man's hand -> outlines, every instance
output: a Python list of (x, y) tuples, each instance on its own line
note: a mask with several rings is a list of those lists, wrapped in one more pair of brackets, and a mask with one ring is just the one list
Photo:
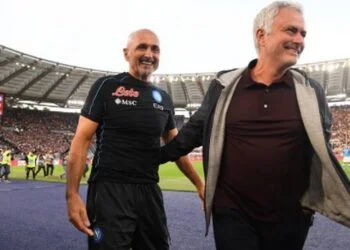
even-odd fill
[(69, 220), (77, 229), (86, 234), (89, 236), (93, 236), (93, 231), (88, 227), (90, 226), (90, 222), (88, 218), (86, 209), (84, 203), (81, 198), (79, 194), (76, 194), (66, 197), (67, 203), (67, 211)]

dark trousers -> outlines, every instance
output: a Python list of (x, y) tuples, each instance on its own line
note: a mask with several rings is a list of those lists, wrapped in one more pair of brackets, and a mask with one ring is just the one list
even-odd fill
[(34, 181), (35, 179), (35, 168), (33, 167), (34, 168), (27, 167), (26, 170), (26, 179), (30, 178), (29, 177), (30, 172), (32, 172), (32, 176)]
[(227, 208), (214, 208), (213, 215), (213, 224), (215, 243), (218, 250), (285, 250), (302, 250), (310, 225), (311, 227), (313, 216), (309, 211), (308, 213), (300, 211), (299, 215), (290, 217), (279, 223), (274, 223), (260, 222), (248, 217), (238, 210)]
[(5, 177), (5, 180), (8, 180), (8, 177), (11, 171), (10, 170), (10, 165), (6, 164), (1, 164), (1, 167), (0, 168), (2, 168), (0, 172), (0, 178)]
[(46, 167), (47, 167), (46, 172), (46, 174), (52, 176), (53, 174), (54, 168), (53, 164), (47, 164)]
[(103, 182), (89, 183), (87, 203), (88, 216), (91, 223), (91, 227), (95, 233), (94, 237), (89, 237), (88, 244), (90, 250), (105, 250), (110, 249), (127, 250), (131, 249), (136, 250), (169, 250), (169, 236), (166, 219), (161, 190), (157, 184), (121, 184), (110, 182)]
[(47, 175), (47, 173), (44, 165), (40, 165), (35, 173), (35, 175), (36, 177), (38, 173), (42, 170), (44, 174), (44, 177), (48, 176)]

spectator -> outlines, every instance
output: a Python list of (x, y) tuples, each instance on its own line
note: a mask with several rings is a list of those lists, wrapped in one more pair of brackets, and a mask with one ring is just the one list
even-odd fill
[(37, 164), (38, 168), (36, 172), (35, 173), (35, 178), (42, 169), (43, 172), (43, 176), (45, 177), (47, 176), (46, 165), (45, 167), (45, 162), (44, 158), (42, 154), (39, 154), (37, 160)]
[(32, 177), (34, 181), (35, 179), (35, 169), (37, 165), (37, 155), (35, 154), (35, 150), (32, 150), (34, 151), (28, 153), (27, 158), (28, 158), (28, 162), (26, 166), (26, 178), (28, 181), (30, 172), (32, 172)]

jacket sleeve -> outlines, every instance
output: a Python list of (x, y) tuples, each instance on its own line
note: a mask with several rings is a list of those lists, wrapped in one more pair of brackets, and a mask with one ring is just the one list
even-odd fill
[(211, 83), (202, 103), (201, 106), (183, 127), (179, 132), (176, 137), (167, 144), (161, 148), (161, 163), (169, 161), (175, 161), (182, 156), (187, 154), (193, 150), (196, 147), (203, 145), (203, 134), (206, 122), (207, 122), (210, 111), (217, 98), (216, 94), (218, 90), (216, 89), (220, 88), (214, 79), (212, 83)]

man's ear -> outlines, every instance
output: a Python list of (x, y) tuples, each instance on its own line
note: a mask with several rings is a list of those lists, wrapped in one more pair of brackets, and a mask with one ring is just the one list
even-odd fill
[(265, 42), (265, 31), (263, 29), (259, 29), (255, 32), (257, 33), (255, 34), (258, 45), (259, 48), (264, 46)]
[(124, 47), (123, 52), (125, 60), (128, 60), (128, 50), (129, 49), (125, 48)]

